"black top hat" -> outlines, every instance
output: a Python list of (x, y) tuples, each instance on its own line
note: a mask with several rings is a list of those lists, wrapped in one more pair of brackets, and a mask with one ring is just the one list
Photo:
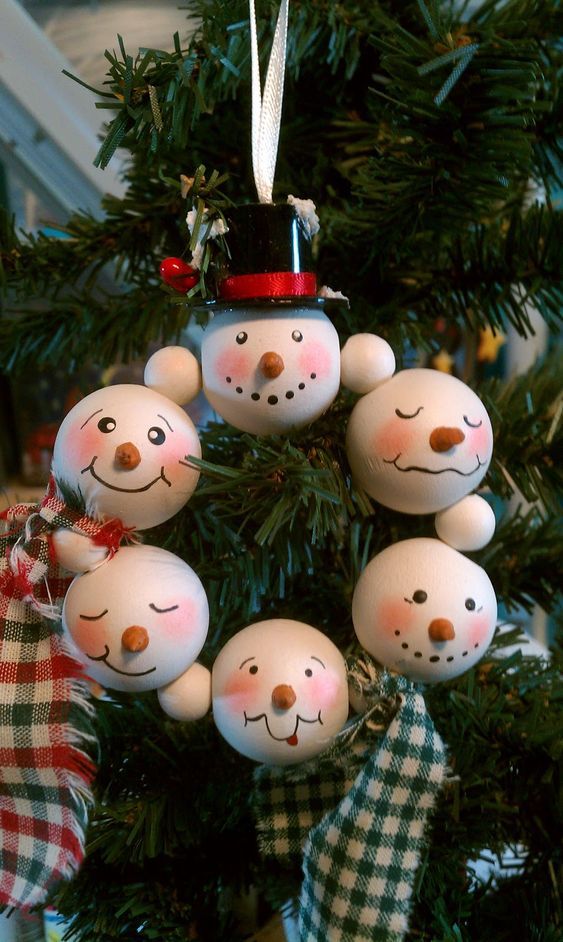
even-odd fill
[(271, 303), (282, 305), (298, 301), (309, 306), (324, 306), (327, 299), (318, 295), (316, 274), (313, 270), (310, 236), (306, 225), (292, 204), (246, 204), (231, 208), (224, 213), (229, 231), (223, 237), (228, 247), (227, 274), (218, 284), (218, 296), (215, 305), (218, 310), (240, 305)]

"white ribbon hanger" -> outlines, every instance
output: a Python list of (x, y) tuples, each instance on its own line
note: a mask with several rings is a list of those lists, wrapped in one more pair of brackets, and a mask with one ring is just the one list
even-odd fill
[(261, 90), (256, 17), (254, 0), (249, 0), (251, 40), (252, 96), (252, 160), (254, 177), (259, 203), (273, 203), (272, 194), (279, 139), (283, 98), (289, 0), (281, 0), (265, 82), (263, 96)]

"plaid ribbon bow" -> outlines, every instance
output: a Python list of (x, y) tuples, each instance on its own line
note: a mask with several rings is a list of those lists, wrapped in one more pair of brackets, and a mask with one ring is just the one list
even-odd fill
[(0, 537), (0, 905), (27, 908), (42, 901), (53, 879), (70, 876), (82, 861), (87, 805), (91, 802), (90, 783), (95, 769), (81, 747), (92, 736), (86, 687), (80, 678), (80, 665), (69, 655), (57, 621), (59, 607), (70, 581), (55, 562), (49, 537), (55, 528), (66, 527), (108, 547), (110, 554), (115, 552), (125, 532), (120, 524), (103, 524), (68, 506), (56, 495), (53, 483), (40, 504), (19, 504), (2, 513), (8, 531)]
[(446, 755), (444, 746), (433, 725), (422, 696), (407, 678), (383, 673), (381, 685), (383, 696), (397, 696), (399, 707), (378, 749), (372, 754), (346, 795), (310, 832), (304, 851), (304, 877), (299, 904), (299, 929), (301, 942), (401, 942), (407, 930), (414, 879), (424, 844), (425, 827), (446, 773)]

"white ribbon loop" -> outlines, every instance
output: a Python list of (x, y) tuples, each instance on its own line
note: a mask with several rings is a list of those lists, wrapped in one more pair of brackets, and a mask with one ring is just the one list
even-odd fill
[(254, 0), (249, 0), (251, 41), (252, 91), (252, 160), (254, 177), (259, 203), (271, 203), (281, 121), (286, 53), (289, 0), (281, 0), (266, 77), (263, 96), (261, 90), (256, 17)]

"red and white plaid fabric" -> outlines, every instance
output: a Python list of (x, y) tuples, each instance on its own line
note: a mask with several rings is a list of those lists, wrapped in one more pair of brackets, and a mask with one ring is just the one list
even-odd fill
[(101, 523), (66, 505), (56, 494), (53, 484), (40, 504), (20, 504), (2, 513), (7, 531), (0, 539), (0, 903), (12, 907), (28, 908), (42, 901), (53, 881), (73, 875), (84, 854), (84, 832), (94, 766), (81, 747), (92, 737), (87, 689), (80, 675), (80, 665), (69, 655), (62, 635), (58, 613), (70, 580), (58, 566), (53, 556), (50, 533), (62, 526), (84, 534), (115, 553), (126, 532), (119, 522)]

